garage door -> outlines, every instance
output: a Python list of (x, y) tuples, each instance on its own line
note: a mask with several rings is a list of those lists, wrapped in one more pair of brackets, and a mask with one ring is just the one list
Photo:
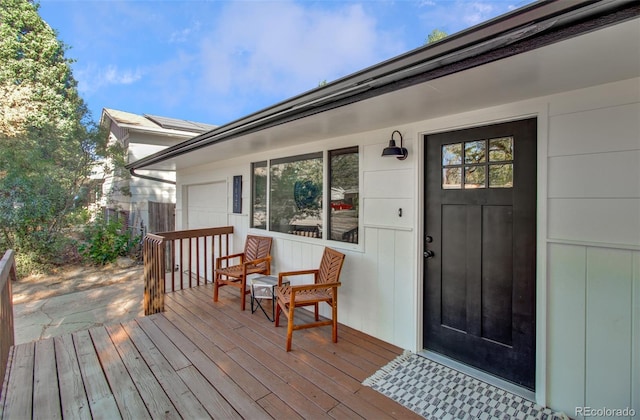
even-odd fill
[(227, 190), (227, 185), (226, 181), (212, 183), (187, 186), (187, 218), (186, 229), (192, 229), (227, 226), (228, 222), (227, 209), (228, 209)]

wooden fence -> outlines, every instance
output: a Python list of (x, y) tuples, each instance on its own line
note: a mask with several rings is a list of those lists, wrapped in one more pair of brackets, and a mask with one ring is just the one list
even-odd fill
[(4, 380), (10, 349), (14, 344), (14, 328), (13, 317), (12, 294), (12, 281), (16, 281), (16, 274), (14, 253), (12, 250), (8, 250), (0, 261), (0, 381)]
[(213, 272), (216, 258), (229, 255), (230, 244), (229, 239), (233, 232), (233, 226), (168, 232), (146, 235), (143, 242), (144, 274), (145, 281), (144, 302), (145, 316), (164, 311), (164, 294), (168, 291), (173, 291), (196, 286), (213, 281)]

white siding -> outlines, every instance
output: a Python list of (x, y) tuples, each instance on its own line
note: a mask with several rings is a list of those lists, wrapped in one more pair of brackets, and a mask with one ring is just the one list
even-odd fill
[(575, 407), (585, 407), (585, 362), (586, 330), (585, 308), (586, 302), (586, 250), (582, 247), (551, 244), (548, 250), (548, 316), (549, 322), (548, 331), (549, 353), (547, 370), (548, 374), (548, 405), (572, 414)]
[(547, 403), (573, 417), (576, 407), (640, 409), (639, 383), (640, 371), (640, 329), (638, 325), (640, 278), (638, 271), (640, 256), (640, 93), (637, 79), (560, 95), (550, 102), (548, 174), (548, 272)]
[(573, 417), (575, 413), (575, 407), (614, 408), (639, 407), (638, 378), (640, 367), (638, 356), (639, 351), (638, 310), (640, 306), (640, 278), (637, 267), (640, 260), (640, 252), (635, 251), (562, 244), (550, 244), (548, 277), (549, 287), (549, 325), (548, 404), (558, 410), (562, 410)]
[[(558, 239), (640, 246), (640, 103), (603, 106), (595, 97), (589, 98), (584, 91), (570, 95), (580, 100), (580, 107), (578, 111), (567, 106), (549, 119), (549, 238)], [(593, 109), (584, 109), (586, 100), (593, 102)]]

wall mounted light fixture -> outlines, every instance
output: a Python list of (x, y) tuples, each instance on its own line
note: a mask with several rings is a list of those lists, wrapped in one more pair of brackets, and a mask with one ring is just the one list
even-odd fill
[[(389, 146), (385, 148), (382, 153), (382, 157), (388, 156), (395, 157), (400, 160), (406, 159), (408, 155), (408, 150), (403, 147), (403, 139), (401, 133), (397, 130), (393, 130), (391, 138), (389, 141)], [(393, 136), (397, 133), (400, 137), (400, 146), (397, 146)]]

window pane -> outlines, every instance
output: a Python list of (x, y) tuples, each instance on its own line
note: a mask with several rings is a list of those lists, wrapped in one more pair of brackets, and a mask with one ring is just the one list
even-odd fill
[(484, 141), (465, 142), (465, 163), (481, 163), (486, 161), (486, 142)]
[(321, 153), (305, 155), (273, 160), (271, 164), (270, 178), (271, 182), (270, 191), (270, 209), (269, 218), (271, 231), (296, 234), (302, 236), (321, 237), (322, 227), (322, 193), (323, 189), (322, 178), (323, 165)]
[(461, 167), (456, 167), (452, 168), (443, 168), (443, 178), (442, 189), (461, 189), (462, 178)]
[(329, 151), (330, 167), (330, 210), (329, 223), (330, 239), (343, 242), (358, 243), (359, 174), (359, 162), (358, 147)]
[(442, 145), (442, 166), (453, 165), (460, 165), (462, 162), (462, 143), (458, 143), (456, 144)]
[(252, 163), (252, 212), (251, 225), (253, 228), (266, 229), (266, 217), (267, 195), (267, 162)]
[(505, 138), (490, 139), (489, 144), (489, 160), (493, 162), (498, 161), (513, 161), (513, 137), (507, 137)]
[(486, 179), (485, 170), (486, 166), (466, 166), (465, 169), (465, 189), (485, 188), (486, 184)]
[(502, 164), (498, 165), (489, 165), (489, 186), (492, 188), (509, 188), (513, 187), (513, 164)]

